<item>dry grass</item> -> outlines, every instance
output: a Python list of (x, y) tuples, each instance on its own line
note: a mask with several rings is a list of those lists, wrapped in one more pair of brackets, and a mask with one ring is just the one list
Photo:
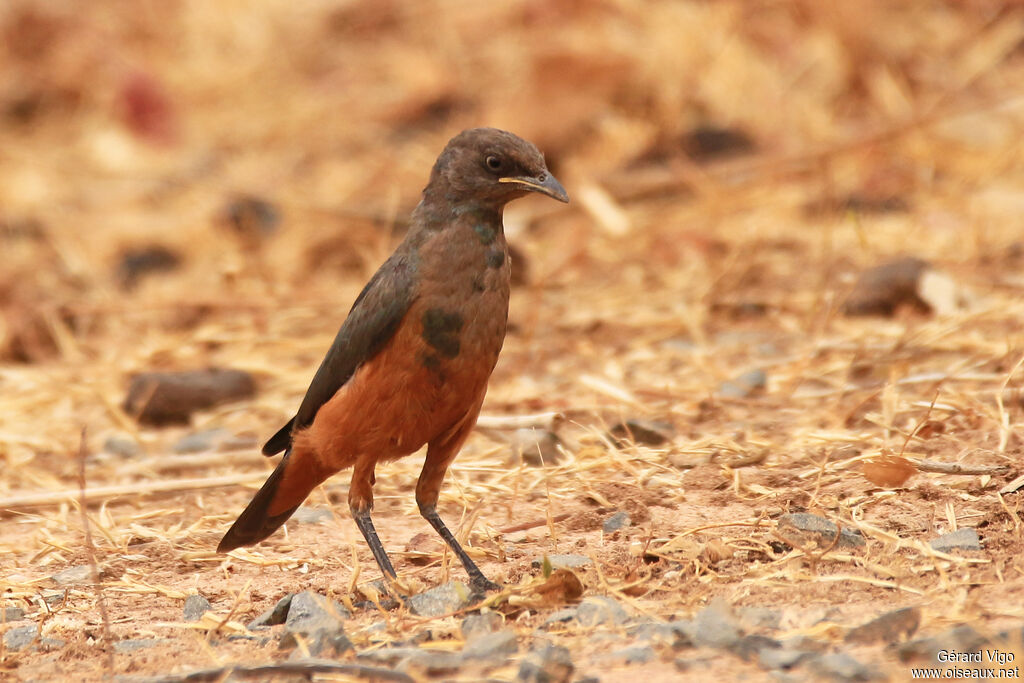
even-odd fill
[[(1014, 3), (635, 2), (304, 2), (140, 3), (94, 2), (88, 15), (64, 0), (41, 4), (18, 0), (0, 6), (0, 339), (0, 458), (0, 567), (7, 604), (26, 607), (45, 635), (69, 642), (56, 654), (0, 652), (10, 676), (101, 678), (109, 647), (92, 586), (71, 586), (52, 605), (52, 573), (89, 562), (78, 509), (78, 439), (88, 428), (88, 514), (113, 638), (172, 637), (171, 643), (113, 659), (116, 673), (146, 674), (283, 658), (274, 645), (214, 644), (286, 592), (311, 588), (348, 601), (378, 573), (342, 505), (347, 483), (339, 476), (309, 500), (336, 512), (327, 525), (297, 524), (258, 547), (218, 557), (215, 542), (269, 469), (256, 450), (177, 455), (170, 448), (186, 432), (218, 427), (256, 443), (287, 419), (355, 294), (398, 239), (390, 227), (408, 213), (439, 148), (458, 129), (481, 124), (504, 126), (538, 142), (575, 201), (566, 208), (523, 201), (505, 219), (529, 278), (513, 294), (510, 332), (483, 411), (492, 418), (554, 412), (566, 459), (537, 468), (509, 461), (509, 425), (497, 420), (471, 438), (449, 476), (442, 507), (490, 576), (507, 581), (517, 599), (501, 608), (527, 645), (551, 606), (530, 601), (542, 583), (529, 561), (549, 550), (592, 555), (597, 567), (581, 574), (587, 594), (607, 594), (654, 618), (687, 617), (713, 597), (785, 609), (783, 631), (836, 641), (869, 615), (902, 605), (920, 605), (925, 633), (966, 621), (988, 632), (1024, 621), (1021, 491), (1006, 484), (1021, 474), (1024, 256), (1024, 17)], [(189, 428), (141, 428), (119, 406), (131, 372), (209, 366), (249, 369), (260, 379), (258, 398), (199, 414)], [(901, 311), (893, 318), (844, 318), (839, 307), (860, 270), (896, 254), (923, 257), (950, 274), (970, 303), (944, 316)], [(416, 455), (378, 472), (377, 524), (407, 583), (421, 589), (462, 574), (438, 546), (397, 552), (423, 525), (411, 496), (420, 460)], [(774, 517), (793, 509), (816, 512), (865, 534), (862, 550), (780, 545)], [(460, 647), (456, 617), (425, 621), (402, 612), (385, 615), (385, 632), (367, 629), (379, 615), (359, 616), (349, 636), (362, 649), (431, 629), (438, 647)], [(281, 211), (280, 231), (261, 246), (239, 241), (223, 227), (222, 208), (238, 193), (265, 197)], [(752, 154), (704, 165), (683, 153), (682, 135), (700, 123), (743, 129), (758, 145)], [(121, 250), (155, 241), (183, 254), (183, 268), (123, 292), (114, 271)], [(618, 445), (606, 431), (624, 418), (660, 419), (676, 428), (668, 445)], [(924, 465), (900, 488), (881, 489), (864, 477), (863, 464), (894, 454)], [(978, 527), (984, 550), (952, 555), (933, 551), (927, 540), (962, 526)], [(569, 631), (559, 635), (585, 674), (612, 644)], [(742, 399), (721, 398), (715, 388), (753, 367), (767, 372), (765, 391)], [(184, 597), (197, 591), (211, 599), (216, 612), (197, 624), (179, 624)], [(753, 666), (722, 656), (702, 663), (708, 675), (765, 675)], [(612, 509), (627, 509), (635, 521), (629, 532), (604, 537), (599, 523)], [(115, 433), (141, 444), (132, 459), (105, 452), (103, 444)], [(906, 671), (877, 648), (854, 651), (899, 678)], [(676, 675), (668, 658), (628, 672), (667, 680)], [(843, 210), (850, 198), (884, 210)], [(616, 667), (600, 666), (603, 681), (617, 679)], [(514, 544), (500, 530), (519, 527)]]

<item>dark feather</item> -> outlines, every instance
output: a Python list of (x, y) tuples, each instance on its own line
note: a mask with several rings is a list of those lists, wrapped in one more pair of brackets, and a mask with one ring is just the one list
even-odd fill
[(311, 424), (318, 410), (348, 381), (359, 366), (373, 358), (393, 336), (414, 298), (415, 257), (410, 250), (400, 247), (377, 271), (359, 295), (315, 375), (294, 418), (269, 439), (262, 449), (264, 455), (271, 456), (290, 447), (292, 433)]

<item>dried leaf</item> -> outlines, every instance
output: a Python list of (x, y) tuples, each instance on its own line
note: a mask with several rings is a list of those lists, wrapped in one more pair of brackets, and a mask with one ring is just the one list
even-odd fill
[(876, 485), (891, 488), (900, 487), (917, 471), (916, 467), (907, 459), (901, 456), (883, 455), (871, 459), (864, 462), (862, 469), (866, 478)]

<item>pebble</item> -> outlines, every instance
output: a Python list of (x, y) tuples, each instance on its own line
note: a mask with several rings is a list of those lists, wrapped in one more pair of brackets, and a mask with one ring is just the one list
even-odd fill
[(511, 451), (516, 461), (521, 460), (524, 464), (534, 467), (556, 464), (564, 460), (566, 455), (559, 449), (560, 441), (556, 434), (550, 431), (531, 428), (521, 428), (514, 431), (510, 438)]
[(905, 257), (885, 263), (862, 272), (842, 308), (844, 314), (850, 316), (878, 315), (891, 317), (900, 306), (908, 305), (920, 310), (929, 310), (928, 305), (919, 297), (918, 288), (921, 277), (931, 266), (928, 262), (914, 257)]
[(204, 597), (198, 594), (188, 595), (185, 601), (183, 609), (183, 615), (184, 621), (189, 622), (199, 621), (207, 611), (212, 609), (211, 603)]
[(967, 526), (956, 531), (943, 534), (931, 541), (930, 544), (933, 549), (942, 552), (948, 552), (952, 550), (981, 550), (979, 537), (976, 530)]
[(631, 518), (628, 512), (624, 511), (618, 511), (604, 520), (602, 528), (604, 533), (608, 534), (613, 533), (631, 525)]
[(81, 565), (63, 570), (49, 577), (60, 586), (66, 586), (84, 583), (92, 581), (92, 571), (90, 565)]
[(629, 620), (629, 615), (623, 607), (614, 599), (604, 596), (592, 596), (583, 600), (576, 610), (575, 618), (585, 627), (591, 627), (603, 624), (623, 625)]
[(272, 607), (251, 621), (246, 627), (251, 630), (257, 628), (277, 625), (285, 623), (294, 594), (288, 594), (282, 598)]
[(664, 444), (671, 440), (674, 433), (674, 427), (670, 422), (636, 419), (629, 419), (612, 427), (609, 432), (613, 441), (620, 445), (631, 443), (650, 446), (656, 446)]
[(907, 607), (885, 613), (849, 631), (844, 639), (848, 642), (865, 644), (877, 642), (894, 643), (904, 640), (913, 634), (918, 629), (921, 618), (920, 607)]
[(463, 640), (469, 641), (481, 636), (496, 632), (503, 627), (504, 621), (500, 613), (492, 612), (470, 615), (464, 618), (461, 623), (460, 629)]
[[(573, 554), (549, 554), (545, 556), (553, 569), (578, 569), (587, 566), (593, 565), (593, 561), (590, 557)], [(543, 565), (544, 557), (534, 559), (531, 563), (532, 568), (539, 568)]]
[(103, 444), (102, 448), (103, 452), (127, 458), (135, 457), (140, 454), (141, 450), (140, 446), (136, 440), (129, 436), (120, 434), (114, 434), (107, 437)]
[(309, 591), (305, 591), (292, 596), (285, 623), (286, 630), (291, 633), (310, 634), (323, 630), (330, 634), (343, 633), (343, 620), (351, 616), (347, 610), (339, 603)]
[(137, 651), (143, 649), (149, 648), (167, 641), (164, 639), (129, 639), (120, 641), (114, 643), (114, 650), (118, 653), (128, 653)]
[(502, 630), (476, 637), (472, 640), (467, 642), (462, 651), (462, 660), (484, 660), (495, 663), (504, 662), (509, 656), (518, 653), (518, 646), (516, 634), (513, 630)]
[(778, 640), (762, 635), (745, 635), (740, 638), (734, 643), (730, 649), (731, 652), (745, 661), (751, 661), (758, 658), (763, 650), (770, 649), (781, 649), (781, 644)]
[(843, 683), (869, 681), (884, 678), (881, 673), (873, 670), (846, 653), (832, 653), (830, 654), (818, 655), (808, 660), (808, 668), (816, 675), (821, 678), (826, 678)]
[[(305, 637), (304, 641), (309, 657), (328, 657), (335, 658), (343, 655), (350, 651), (354, 651), (354, 647), (350, 641), (339, 628), (335, 630), (324, 628), (318, 629)], [(287, 633), (282, 638), (279, 645), (279, 649), (286, 649), (295, 648), (298, 644), (295, 633)], [(300, 659), (306, 656), (300, 647), (292, 653), (291, 659)]]
[(626, 664), (643, 663), (649, 662), (654, 660), (656, 656), (654, 649), (650, 646), (633, 646), (614, 651), (605, 658), (618, 660)]
[(804, 660), (810, 657), (816, 656), (816, 653), (798, 649), (785, 647), (777, 649), (766, 648), (759, 651), (758, 656), (758, 661), (761, 667), (770, 670), (788, 670), (794, 668)]
[(187, 423), (194, 412), (210, 408), (220, 404), (250, 398), (256, 394), (256, 381), (249, 372), (231, 369), (210, 368), (203, 370), (176, 372), (143, 372), (133, 377), (123, 405), (124, 410), (137, 418), (140, 422), (158, 425), (176, 423)]
[[(784, 532), (783, 527), (791, 527), (800, 531), (820, 536), (819, 546), (827, 547), (831, 544), (837, 532), (837, 525), (832, 521), (820, 516), (809, 513), (792, 513), (781, 516), (778, 520), (779, 527)], [(866, 542), (858, 530), (842, 527), (836, 547), (857, 547), (864, 546)]]
[(782, 613), (780, 610), (755, 606), (738, 607), (735, 611), (742, 625), (750, 629), (778, 629), (781, 623), (782, 617)]
[(657, 645), (670, 645), (674, 650), (678, 650), (694, 646), (693, 640), (691, 636), (692, 630), (692, 622), (686, 621), (676, 621), (668, 623), (648, 623), (640, 624), (633, 628), (626, 631), (639, 640), (652, 642)]
[(19, 627), (8, 630), (3, 637), (4, 648), (9, 651), (19, 651), (25, 648), (34, 642), (39, 633), (39, 627), (35, 623), (27, 626)]
[(722, 597), (715, 597), (709, 605), (698, 613), (693, 622), (693, 635), (695, 643), (701, 646), (727, 649), (733, 647), (741, 637), (742, 633), (730, 606)]
[(565, 647), (548, 644), (531, 652), (521, 661), (516, 678), (519, 683), (569, 683), (575, 670), (570, 651)]
[(767, 385), (767, 375), (762, 369), (753, 369), (738, 376), (732, 380), (726, 381), (720, 384), (717, 392), (719, 396), (726, 398), (738, 399), (747, 398), (759, 392), (764, 390)]
[(407, 602), (410, 611), (417, 616), (430, 617), (435, 617), (455, 612), (469, 605), (471, 601), (471, 591), (465, 583), (452, 581), (445, 584), (410, 597)]
[(232, 435), (229, 431), (223, 428), (213, 428), (192, 433), (185, 435), (172, 446), (172, 450), (176, 453), (181, 454), (188, 454), (206, 452), (215, 450), (219, 442)]
[(25, 610), (21, 607), (5, 607), (3, 611), (3, 621), (4, 623), (21, 620), (25, 615)]

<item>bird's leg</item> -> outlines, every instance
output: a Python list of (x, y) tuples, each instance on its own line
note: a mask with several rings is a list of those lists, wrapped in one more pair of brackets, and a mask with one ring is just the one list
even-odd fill
[[(436, 446), (433, 442), (428, 448), (425, 463), (417, 484), (416, 497), (420, 513), (431, 525), (445, 541), (462, 563), (470, 579), (470, 585), (477, 593), (500, 589), (500, 586), (489, 580), (485, 576), (465, 551), (437, 513), (436, 504), (439, 497), (440, 486), (447, 469), (463, 440), (456, 435), (453, 449), (451, 441)], [(472, 419), (470, 426), (476, 421)]]
[(362, 534), (386, 580), (386, 583), (398, 599), (402, 598), (393, 587), (397, 579), (397, 574), (380, 540), (371, 518), (373, 504), (374, 460), (367, 458), (356, 463), (353, 472), (349, 492), (349, 505), (352, 516)]

